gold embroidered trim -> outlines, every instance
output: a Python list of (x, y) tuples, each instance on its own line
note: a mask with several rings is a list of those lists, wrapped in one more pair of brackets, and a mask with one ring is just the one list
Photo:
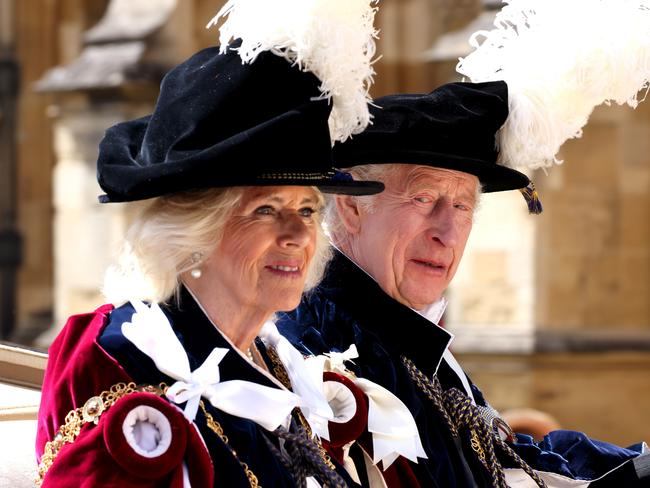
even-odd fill
[(263, 179), (291, 179), (314, 180), (325, 179), (331, 177), (334, 173), (328, 175), (321, 173), (313, 173), (291, 172), (285, 173), (267, 173), (259, 175), (258, 178)]
[(471, 436), (470, 443), (472, 448), (476, 453), (481, 463), (489, 469), (486, 459), (485, 453), (481, 444), (480, 439), (476, 431), (472, 429), (471, 432)]
[(157, 386), (147, 385), (138, 386), (134, 382), (126, 383), (121, 382), (114, 385), (109, 389), (87, 400), (83, 406), (69, 412), (66, 416), (64, 422), (53, 439), (45, 444), (44, 451), (38, 469), (38, 475), (34, 481), (37, 486), (41, 485), (47, 472), (52, 465), (62, 447), (66, 444), (74, 442), (85, 424), (90, 423), (97, 424), (101, 415), (117, 401), (121, 398), (133, 392), (145, 392), (163, 395), (168, 386), (162, 383)]
[[(123, 397), (133, 392), (145, 392), (163, 396), (169, 387), (165, 383), (161, 383), (157, 386), (149, 385), (137, 385), (133, 382), (127, 383), (118, 383), (114, 385), (107, 391), (103, 391), (100, 395), (92, 397), (85, 402), (84, 406), (71, 411), (66, 415), (64, 423), (59, 429), (53, 440), (46, 443), (41, 461), (38, 468), (38, 476), (34, 481), (37, 486), (41, 485), (47, 472), (52, 465), (62, 447), (66, 444), (74, 442), (79, 434), (83, 425), (87, 423), (98, 424), (101, 414)], [(218, 435), (241, 465), (245, 472), (251, 488), (261, 488), (257, 477), (247, 465), (239, 459), (235, 450), (228, 444), (228, 439), (219, 423), (206, 410), (202, 400), (200, 405), (206, 417), (208, 427)]]

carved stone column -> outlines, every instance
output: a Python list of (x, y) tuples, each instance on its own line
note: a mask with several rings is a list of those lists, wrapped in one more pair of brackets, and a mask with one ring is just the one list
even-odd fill
[(103, 302), (101, 289), (106, 268), (115, 258), (134, 207), (128, 204), (99, 204), (97, 198), (101, 191), (96, 181), (96, 164), (99, 144), (107, 128), (119, 122), (143, 116), (151, 112), (158, 92), (158, 84), (164, 72), (194, 51), (193, 3), (173, 0), (111, 0), (102, 20), (84, 34), (84, 46), (79, 56), (66, 65), (57, 67), (47, 72), (36, 86), (40, 91), (54, 94), (56, 102), (49, 111), (54, 118), (54, 146), (56, 162), (53, 173), (55, 297), (54, 327), (38, 340), (46, 346), (71, 314), (90, 311)]

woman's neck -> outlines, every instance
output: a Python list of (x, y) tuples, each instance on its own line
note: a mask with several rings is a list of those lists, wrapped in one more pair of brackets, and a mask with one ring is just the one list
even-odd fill
[(246, 351), (252, 344), (263, 325), (272, 316), (273, 311), (258, 308), (237, 303), (225, 294), (215, 290), (207, 290), (195, 281), (183, 280), (183, 284), (190, 292), (211, 321), (239, 350)]

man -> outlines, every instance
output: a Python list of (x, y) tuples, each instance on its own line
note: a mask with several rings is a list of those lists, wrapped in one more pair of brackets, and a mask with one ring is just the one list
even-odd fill
[[(525, 188), (530, 182), (525, 175), (496, 163), (495, 135), (508, 116), (507, 87), (502, 81), (478, 84), (456, 83), (443, 86), (428, 95), (397, 95), (377, 99), (372, 127), (335, 149), (336, 165), (349, 168), (354, 179), (383, 181), (386, 191), (373, 197), (338, 196), (331, 204), (327, 221), (331, 238), (337, 250), (321, 285), (305, 299), (297, 310), (279, 318), (278, 327), (297, 346), (312, 355), (345, 350), (354, 343), (360, 356), (345, 364), (358, 376), (381, 384), (404, 402), (415, 418), (427, 457), (400, 469), (410, 471), (417, 480), (414, 486), (434, 487), (505, 486), (504, 468), (522, 468), (541, 485), (541, 481), (529, 466), (573, 478), (595, 479), (639, 452), (612, 447), (616, 454), (599, 455), (598, 445), (579, 433), (567, 433), (552, 440), (562, 443), (552, 453), (548, 445), (536, 446), (528, 438), (512, 445), (522, 457), (516, 456), (500, 438), (512, 435), (448, 350), (452, 335), (437, 325), (447, 304), (443, 294), (455, 274), (472, 227), (473, 215), (482, 193)], [(562, 455), (572, 447), (582, 462), (569, 463)], [(531, 480), (519, 471), (508, 473)], [(597, 462), (583, 463), (584, 457)]]

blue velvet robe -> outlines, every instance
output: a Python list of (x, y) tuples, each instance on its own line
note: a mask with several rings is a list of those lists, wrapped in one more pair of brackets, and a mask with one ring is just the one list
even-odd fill
[[(455, 441), (433, 404), (416, 386), (401, 363), (401, 354), (411, 359), (424, 374), (430, 377), (436, 372), (444, 390), (454, 387), (464, 391), (460, 378), (442, 358), (450, 340), (450, 334), (430, 322), (419, 314), (386, 295), (376, 282), (341, 253), (337, 252), (322, 283), (306, 297), (295, 311), (281, 315), (276, 322), (280, 332), (305, 353), (320, 354), (333, 350), (344, 351), (354, 342), (360, 357), (347, 365), (356, 375), (380, 384), (398, 396), (407, 406), (415, 417), (428, 459), (411, 466), (423, 487), (455, 487), (490, 486), (489, 479), (465, 438)], [(639, 454), (641, 445), (626, 449), (592, 440), (579, 432), (559, 431), (551, 434), (538, 445), (528, 436), (519, 436), (515, 449), (534, 469), (554, 472), (571, 478), (594, 479)], [(482, 406), (486, 403), (480, 390), (469, 380), (475, 401)], [(515, 467), (506, 459), (502, 459), (504, 466)]]
[[(206, 409), (222, 426), (230, 444), (235, 450), (240, 460), (246, 464), (258, 478), (261, 487), (296, 487), (294, 480), (278, 458), (271, 451), (262, 436), (275, 440), (273, 435), (252, 421), (230, 415), (215, 408), (206, 400)], [(212, 324), (188, 292), (183, 288), (178, 306), (160, 306), (168, 318), (176, 335), (187, 353), (192, 371), (200, 366), (215, 347), (232, 349), (231, 345)], [(172, 385), (174, 381), (159, 371), (151, 359), (142, 352), (122, 334), (121, 327), (124, 322), (130, 322), (134, 310), (130, 303), (116, 309), (110, 314), (109, 321), (100, 336), (98, 341), (102, 348), (118, 362), (136, 383), (155, 384), (162, 382)], [(195, 421), (210, 452), (215, 471), (215, 487), (250, 487), (249, 483), (242, 468), (216, 434), (207, 427), (205, 417), (200, 408)], [(272, 388), (278, 388), (277, 384), (251, 366), (247, 360), (234, 352), (229, 352), (219, 365), (222, 381), (237, 379), (253, 382)], [(339, 467), (338, 472), (352, 486), (358, 486), (351, 481), (343, 469)], [(257, 342), (258, 347), (265, 357), (263, 343)]]

